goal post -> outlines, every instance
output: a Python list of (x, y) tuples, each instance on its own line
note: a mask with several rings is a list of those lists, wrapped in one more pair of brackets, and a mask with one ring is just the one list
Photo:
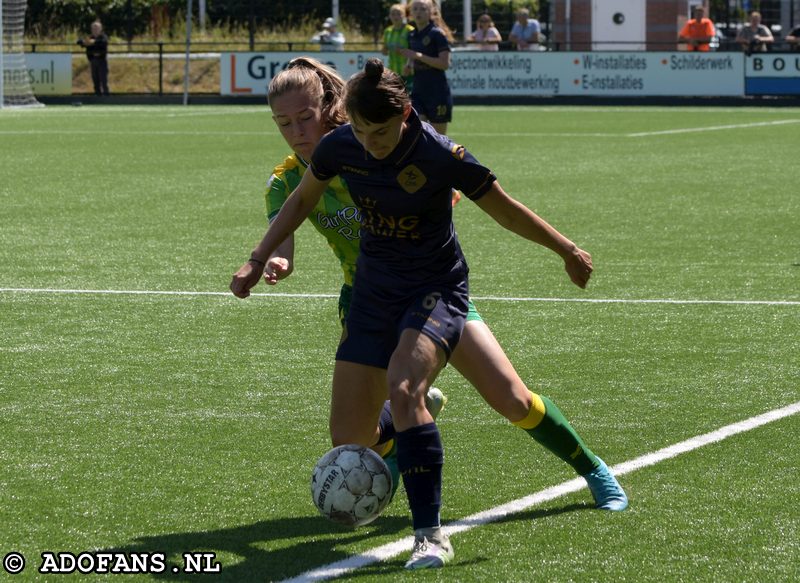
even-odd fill
[(31, 86), (28, 68), (26, 64), (24, 52), (24, 25), (27, 0), (0, 0), (0, 28), (2, 35), (0, 42), (0, 94), (0, 109), (8, 107), (38, 107), (43, 105), (36, 100)]

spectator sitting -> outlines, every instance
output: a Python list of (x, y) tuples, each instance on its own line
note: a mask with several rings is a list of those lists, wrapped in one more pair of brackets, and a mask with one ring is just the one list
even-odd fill
[(477, 43), (480, 50), (487, 51), (498, 51), (500, 42), (502, 41), (502, 37), (488, 14), (483, 14), (478, 18), (476, 30), (469, 36), (469, 41)]
[(739, 30), (736, 40), (742, 47), (745, 53), (749, 55), (754, 52), (766, 52), (768, 45), (775, 41), (769, 28), (761, 23), (762, 17), (759, 11), (753, 11), (750, 15), (750, 23)]
[(517, 50), (524, 51), (530, 51), (539, 50), (539, 39), (541, 32), (541, 27), (539, 21), (530, 17), (529, 9), (523, 8), (516, 13), (516, 21), (512, 27), (509, 37), (509, 40), (516, 45)]
[(794, 27), (785, 38), (785, 40), (788, 44), (791, 51), (800, 51), (800, 26)]
[(693, 18), (687, 21), (679, 33), (678, 41), (682, 43), (686, 43), (686, 50), (693, 51), (706, 52), (710, 50), (710, 44), (716, 33), (714, 26), (711, 20), (705, 17), (705, 10), (703, 6), (695, 6), (692, 12)]
[(310, 41), (319, 43), (322, 51), (342, 51), (345, 43), (345, 38), (343, 34), (336, 30), (336, 21), (329, 17), (323, 22), (322, 30), (314, 34)]

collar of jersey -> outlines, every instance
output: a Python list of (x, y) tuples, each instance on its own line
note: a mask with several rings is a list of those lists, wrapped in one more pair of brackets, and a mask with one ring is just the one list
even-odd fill
[(399, 143), (388, 157), (386, 161), (391, 164), (398, 166), (405, 162), (411, 154), (419, 140), (422, 134), (423, 130), (422, 124), (415, 110), (412, 108), (409, 116), (406, 121), (406, 129)]
[(416, 29), (416, 34), (420, 36), (422, 36), (430, 32), (431, 29), (434, 28), (435, 24), (433, 21), (430, 21), (428, 25), (422, 29)]

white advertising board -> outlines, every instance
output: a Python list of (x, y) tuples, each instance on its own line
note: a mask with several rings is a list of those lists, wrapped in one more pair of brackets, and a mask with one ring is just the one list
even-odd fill
[(746, 95), (800, 95), (800, 54), (795, 53), (779, 54), (762, 53), (746, 57)]
[[(294, 52), (271, 52), (265, 53), (248, 52), (244, 53), (220, 53), (220, 95), (266, 95), (268, 84), (275, 75), (287, 66), (289, 61), (301, 55)], [(345, 79), (361, 70), (368, 59), (372, 57), (381, 57), (381, 53), (375, 52), (356, 53), (352, 52), (317, 52), (305, 54), (335, 68)]]
[[(744, 96), (744, 55), (737, 53), (633, 52), (578, 52), (548, 53), (455, 51), (447, 74), (454, 96), (546, 96), (569, 95), (600, 96)], [(222, 95), (265, 95), (270, 81), (297, 53), (222, 53), (220, 66)], [(360, 70), (367, 59), (381, 54), (368, 52), (360, 53), (343, 52), (339, 53), (315, 53), (311, 55), (334, 67), (346, 78)]]
[(501, 52), (497, 53), (454, 52), (448, 76), (454, 95), (539, 95), (544, 96), (567, 95), (606, 96), (740, 96), (744, 94), (744, 72), (743, 55), (738, 53), (708, 54), (665, 52), (590, 52), (536, 53)]
[(25, 59), (27, 71), (23, 72), (14, 72), (14, 74), (27, 74), (30, 84), (35, 95), (70, 95), (72, 91), (72, 56), (68, 53), (25, 53)]
[(762, 54), (754, 54), (746, 58), (746, 73), (747, 77), (764, 77), (775, 78), (779, 77), (792, 78), (800, 78), (800, 53), (772, 54), (764, 53)]

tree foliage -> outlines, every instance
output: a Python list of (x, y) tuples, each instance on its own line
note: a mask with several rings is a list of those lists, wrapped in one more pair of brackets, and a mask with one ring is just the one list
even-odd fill
[[(140, 35), (152, 29), (154, 20), (159, 19), (168, 23), (185, 19), (187, 0), (27, 0), (26, 27), (28, 34), (55, 37), (62, 33), (88, 30), (90, 23), (97, 18), (101, 19), (108, 34), (124, 38)], [(313, 20), (321, 22), (330, 15), (331, 0), (206, 0), (206, 21), (209, 26), (236, 29), (266, 29), (290, 27), (295, 23)], [(388, 24), (389, 7), (397, 0), (340, 0), (340, 16), (358, 27), (366, 34), (376, 33)], [(527, 7), (533, 16), (539, 15), (540, 8), (549, 4), (538, 0), (472, 0), (473, 15), (486, 11), (505, 20), (518, 8)], [(459, 22), (463, 13), (462, 2), (455, 0), (449, 0), (442, 4), (445, 21)], [(196, 19), (200, 0), (192, 0)], [(160, 30), (160, 34), (168, 34), (169, 30)]]

